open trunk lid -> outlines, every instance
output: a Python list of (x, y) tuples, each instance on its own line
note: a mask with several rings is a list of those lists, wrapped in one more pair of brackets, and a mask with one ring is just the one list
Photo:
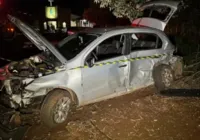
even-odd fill
[(173, 1), (151, 1), (139, 6), (139, 10), (143, 11), (143, 16), (140, 18), (135, 19), (132, 23), (132, 26), (137, 26), (141, 27), (142, 26), (146, 27), (150, 27), (158, 29), (164, 31), (165, 28), (167, 24), (177, 10), (181, 2)]

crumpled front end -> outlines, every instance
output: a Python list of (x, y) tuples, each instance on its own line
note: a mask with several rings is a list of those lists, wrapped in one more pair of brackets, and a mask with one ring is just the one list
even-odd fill
[(45, 88), (40, 91), (31, 91), (26, 89), (26, 87), (30, 86), (34, 81), (39, 79), (43, 77), (48, 77), (52, 75), (56, 74), (64, 70), (64, 67), (53, 64), (49, 62), (46, 62), (46, 59), (42, 59), (38, 56), (35, 56), (28, 59), (23, 60), (19, 62), (13, 62), (9, 64), (3, 68), (0, 69), (0, 106), (4, 107), (5, 111), (4, 112), (0, 114), (0, 125), (2, 124), (5, 126), (12, 126), (12, 123), (17, 124), (35, 124), (35, 122), (39, 121), (39, 116), (38, 114), (40, 106), (45, 97), (46, 93), (47, 93)]
[(0, 88), (0, 101), (7, 106), (16, 109), (20, 107), (25, 107), (29, 104), (31, 99), (30, 99), (25, 98), (34, 93), (30, 91), (25, 90), (25, 86), (26, 87), (31, 84), (34, 80), (39, 78), (45, 76), (51, 75), (63, 70), (63, 67), (57, 67), (54, 65), (41, 59), (37, 56), (18, 62), (13, 62), (8, 65), (2, 69), (1, 68), (0, 75), (0, 79), (1, 83)]
[[(24, 102), (24, 97), (27, 93), (28, 94), (24, 89), (27, 84), (25, 81), (27, 81), (27, 79), (24, 80), (20, 78), (10, 78), (3, 81), (1, 81), (1, 88), (2, 88), (0, 92), (0, 103), (6, 106), (7, 107), (15, 109), (22, 108), (26, 107), (28, 101)], [(29, 79), (29, 83), (30, 82), (34, 81), (34, 79)]]

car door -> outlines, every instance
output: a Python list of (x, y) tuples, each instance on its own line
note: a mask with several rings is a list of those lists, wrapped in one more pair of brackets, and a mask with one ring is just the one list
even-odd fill
[(118, 93), (126, 91), (128, 71), (128, 63), (127, 61), (126, 48), (127, 39), (126, 41), (126, 35), (120, 34), (121, 35), (117, 35), (111, 36), (106, 39), (96, 46), (94, 50), (87, 55), (85, 62), (86, 68), (90, 62), (90, 61), (95, 59), (94, 64), (91, 66), (87, 68), (82, 69), (83, 90), (84, 94), (84, 101), (87, 103), (92, 102), (96, 102), (94, 101), (99, 100), (106, 99), (106, 96), (112, 96), (112, 94)]
[(162, 41), (158, 35), (151, 33), (132, 33), (134, 34), (130, 34), (131, 50), (130, 57), (132, 60), (130, 63), (129, 84), (129, 89), (138, 89), (153, 84), (152, 73), (153, 67), (155, 63), (157, 63), (162, 60), (163, 49), (162, 48), (163, 44)]
[(132, 26), (142, 26), (155, 28), (164, 31), (165, 28), (167, 24), (177, 10), (180, 3), (181, 2), (173, 1), (151, 1), (153, 2), (148, 2), (140, 6), (139, 7), (139, 11), (140, 9), (143, 13), (143, 16), (140, 18), (135, 19), (132, 23)]

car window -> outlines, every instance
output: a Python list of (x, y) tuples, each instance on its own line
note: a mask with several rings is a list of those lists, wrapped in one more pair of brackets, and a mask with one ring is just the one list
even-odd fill
[[(87, 58), (92, 57), (93, 57), (94, 54), (96, 58), (96, 60), (94, 61), (99, 62), (97, 61), (102, 61), (104, 60), (113, 58), (118, 56), (122, 56), (125, 52), (126, 39), (126, 35), (122, 34), (114, 36), (113, 36), (105, 40), (97, 46)], [(87, 62), (87, 59), (86, 60)]]
[(148, 17), (155, 18), (161, 20), (165, 20), (170, 12), (171, 10), (171, 8), (164, 6), (156, 6), (154, 7), (150, 7), (145, 9), (143, 13), (143, 17)]
[(68, 60), (72, 59), (73, 58), (89, 45), (91, 42), (95, 40), (98, 36), (97, 34), (80, 33), (78, 33), (74, 35), (73, 36), (71, 39), (68, 40), (66, 37), (63, 41), (60, 42), (62, 43), (58, 43), (57, 50)]
[(156, 34), (144, 33), (134, 33), (136, 34), (131, 34), (131, 51), (146, 50), (157, 49), (162, 48), (162, 41)]

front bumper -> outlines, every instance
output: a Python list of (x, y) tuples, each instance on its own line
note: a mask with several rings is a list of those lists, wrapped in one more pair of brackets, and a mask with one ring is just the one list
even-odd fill
[(11, 95), (6, 94), (6, 93), (5, 89), (4, 89), (0, 91), (0, 128), (2, 128), (7, 131), (13, 131), (21, 126), (32, 125), (41, 123), (40, 122), (40, 105), (43, 100), (44, 96), (37, 97), (30, 100), (32, 101), (30, 105), (25, 107), (24, 106), (20, 106), (13, 101), (10, 96)]

